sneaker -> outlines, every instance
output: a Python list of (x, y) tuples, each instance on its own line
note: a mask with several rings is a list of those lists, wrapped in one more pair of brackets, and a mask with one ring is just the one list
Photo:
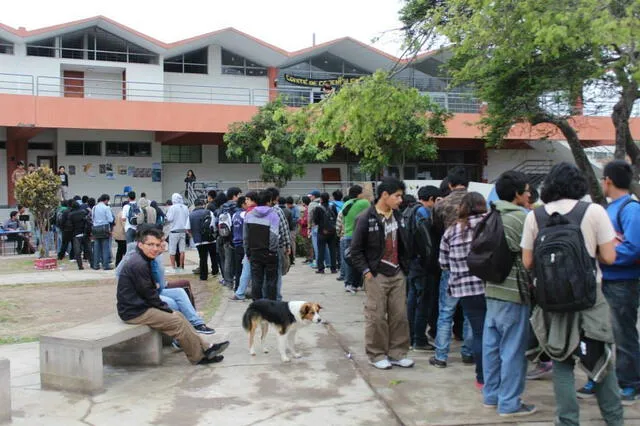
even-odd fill
[(489, 409), (497, 409), (497, 404), (491, 404), (483, 403), (483, 407)]
[(215, 330), (211, 328), (210, 328), (204, 324), (201, 324), (197, 326), (194, 326), (194, 328), (198, 333), (203, 334), (208, 334), (208, 335), (216, 333), (215, 332)]
[(392, 365), (390, 361), (386, 358), (376, 362), (370, 361), (369, 363), (374, 367), (378, 369), (385, 370), (392, 369)]
[(348, 285), (350, 286), (346, 286), (345, 289), (346, 292), (352, 294), (356, 294), (356, 289), (352, 286)]
[(429, 359), (429, 363), (433, 366), (439, 368), (446, 368), (447, 366), (447, 362), (438, 359), (434, 356)]
[(596, 383), (591, 380), (589, 380), (583, 387), (577, 390), (577, 397), (580, 399), (586, 399), (593, 398), (595, 395), (595, 384)]
[(325, 272), (326, 271), (322, 270), (319, 269), (314, 272), (317, 274), (324, 274)]
[(389, 360), (391, 365), (400, 367), (405, 368), (409, 368), (413, 367), (415, 363), (414, 360), (407, 358), (402, 358), (404, 359), (397, 360), (391, 359)]
[(197, 364), (199, 365), (203, 365), (221, 362), (224, 358), (224, 356), (222, 355), (216, 355), (215, 357), (209, 358), (205, 357), (200, 360)]
[(338, 272), (338, 270), (336, 269), (331, 269), (331, 274), (337, 274)]
[(434, 352), (436, 348), (432, 345), (428, 343), (424, 344), (426, 345), (414, 345), (413, 350), (419, 352)]
[(535, 368), (527, 372), (526, 379), (529, 380), (536, 380), (541, 379), (552, 374), (552, 362), (537, 362)]
[(318, 268), (317, 267), (317, 264), (315, 262), (311, 262), (309, 266), (314, 269)]
[(636, 400), (640, 399), (640, 397), (637, 390), (631, 387), (626, 387), (628, 388), (621, 389), (620, 393), (621, 399), (623, 405), (632, 405)]
[(338, 277), (337, 276), (336, 281), (344, 281), (344, 277)]
[(204, 352), (206, 358), (211, 359), (225, 351), (228, 347), (230, 343), (229, 341), (224, 341), (224, 342), (213, 344)]
[(515, 411), (510, 413), (500, 413), (498, 414), (502, 417), (518, 417), (527, 416), (533, 414), (537, 411), (536, 405), (521, 403), (520, 407)]
[(181, 351), (182, 349), (180, 345), (178, 340), (174, 339), (173, 339), (171, 343), (171, 346), (175, 349)]
[(462, 363), (466, 365), (475, 365), (475, 361), (473, 356), (471, 355), (462, 355)]
[(240, 298), (234, 293), (230, 298), (229, 296), (229, 300), (237, 301), (241, 301), (245, 300), (244, 298)]
[(200, 268), (198, 267), (192, 270), (193, 275), (194, 274), (199, 274), (200, 272)]

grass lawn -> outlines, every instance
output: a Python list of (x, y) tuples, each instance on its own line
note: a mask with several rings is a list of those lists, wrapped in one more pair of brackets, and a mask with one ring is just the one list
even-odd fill
[(0, 274), (9, 274), (25, 272), (34, 272), (35, 270), (34, 262), (35, 258), (31, 257), (26, 258), (24, 257), (13, 258), (7, 257), (3, 257), (0, 261)]

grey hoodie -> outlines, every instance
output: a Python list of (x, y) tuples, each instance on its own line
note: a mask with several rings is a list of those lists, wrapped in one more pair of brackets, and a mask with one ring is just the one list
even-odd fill
[(186, 230), (190, 230), (189, 211), (186, 205), (185, 206), (181, 195), (175, 192), (172, 196), (172, 201), (173, 205), (168, 209), (166, 216), (166, 221), (169, 225), (169, 232), (185, 232)]

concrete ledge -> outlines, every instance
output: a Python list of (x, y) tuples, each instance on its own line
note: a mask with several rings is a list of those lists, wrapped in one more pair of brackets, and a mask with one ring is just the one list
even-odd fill
[(103, 391), (103, 363), (118, 365), (159, 365), (162, 360), (162, 338), (160, 333), (144, 325), (132, 325), (124, 323), (116, 315), (110, 315), (92, 322), (40, 337), (40, 376), (42, 388), (63, 390), (94, 394)]
[(11, 398), (10, 367), (10, 361), (5, 358), (0, 358), (0, 422), (10, 421), (12, 417)]

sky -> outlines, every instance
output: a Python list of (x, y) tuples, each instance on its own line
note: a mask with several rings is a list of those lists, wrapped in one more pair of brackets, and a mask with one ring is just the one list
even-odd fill
[(99, 15), (103, 15), (150, 36), (165, 42), (172, 42), (228, 27), (233, 27), (288, 51), (293, 51), (311, 46), (314, 32), (317, 44), (346, 36), (371, 44), (373, 38), (383, 36), (373, 46), (393, 55), (400, 55), (401, 32), (392, 30), (400, 28), (398, 13), (404, 0), (345, 0), (341, 1), (249, 0), (182, 0), (178, 1), (118, 0), (89, 1), (85, 0), (28, 0), (16, 1), (4, 0), (0, 22), (15, 28), (25, 27), (29, 30)]

